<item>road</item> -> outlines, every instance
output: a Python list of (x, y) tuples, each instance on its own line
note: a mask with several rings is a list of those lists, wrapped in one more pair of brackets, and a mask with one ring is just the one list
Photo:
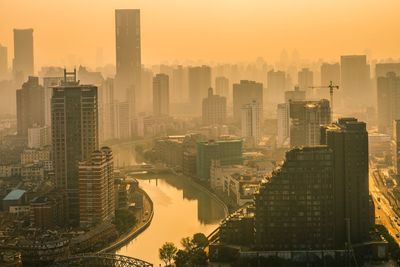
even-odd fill
[(389, 232), (391, 234), (398, 244), (400, 244), (400, 238), (395, 236), (397, 235), (400, 237), (400, 221), (392, 207), (386, 197), (387, 189), (378, 170), (374, 167), (373, 163), (370, 164), (369, 183), (369, 189), (372, 195), (375, 206), (376, 223), (384, 225)]

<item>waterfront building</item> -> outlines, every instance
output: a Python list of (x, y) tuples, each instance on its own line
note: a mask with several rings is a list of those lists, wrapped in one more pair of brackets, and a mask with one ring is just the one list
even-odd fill
[(200, 114), (201, 110), (202, 101), (207, 95), (207, 91), (211, 86), (211, 67), (202, 65), (204, 66), (189, 67), (188, 73), (189, 89), (189, 102), (191, 106), (191, 110), (196, 114)]
[(334, 222), (335, 216), (334, 210), (335, 204), (333, 153), (331, 149), (325, 146), (313, 147), (296, 148), (287, 152), (284, 163), (272, 173), (270, 178), (261, 183), (259, 191), (255, 197), (255, 206), (254, 237), (256, 249), (269, 251), (280, 250), (313, 250), (330, 249), (335, 246), (335, 226)]
[(113, 161), (113, 157), (111, 149), (107, 147), (104, 147), (99, 150), (92, 153), (90, 161), (81, 161), (79, 164), (79, 205), (80, 213), (79, 215), (81, 227), (89, 227), (106, 222), (110, 222), (114, 219), (115, 213), (114, 173)]
[(334, 189), (335, 195), (334, 214), (336, 246), (343, 247), (349, 236), (351, 244), (361, 243), (369, 240), (369, 231), (371, 226), (371, 219), (369, 205), (369, 183), (368, 176), (369, 172), (368, 149), (368, 134), (366, 128), (366, 123), (357, 121), (355, 118), (341, 118), (335, 123), (321, 127), (321, 144), (326, 145), (333, 151), (334, 161), (334, 179), (335, 177)]
[(233, 114), (234, 120), (238, 122), (241, 121), (241, 109), (244, 105), (249, 104), (255, 101), (258, 103), (261, 109), (261, 117), (263, 113), (263, 84), (255, 82), (256, 81), (241, 80), (239, 84), (233, 84)]
[(169, 79), (168, 75), (164, 74), (160, 73), (162, 74), (157, 74), (153, 79), (153, 115), (156, 116), (169, 116), (169, 98), (170, 100), (169, 91)]
[(34, 75), (34, 59), (33, 36), (33, 29), (14, 29), (14, 49), (13, 70), (14, 76), (17, 81), (22, 81), (26, 80), (28, 76)]
[(208, 181), (210, 177), (210, 173), (211, 163), (212, 160), (218, 160), (222, 166), (227, 165), (242, 164), (243, 145), (243, 141), (240, 139), (228, 139), (226, 140), (217, 140), (201, 141), (197, 142), (197, 147), (196, 174), (197, 178), (204, 181)]
[(381, 133), (392, 134), (392, 129), (393, 121), (400, 119), (400, 76), (397, 76), (394, 72), (389, 72), (383, 77), (377, 77), (377, 87), (378, 121), (378, 131)]
[(53, 159), (54, 163), (56, 187), (64, 190), (67, 194), (69, 219), (72, 224), (79, 224), (79, 170), (78, 162), (81, 161), (89, 160), (93, 151), (97, 150), (99, 145), (98, 134), (98, 108), (97, 87), (90, 85), (80, 85), (76, 78), (76, 71), (68, 74), (65, 70), (64, 79), (61, 84), (53, 89), (52, 104), (52, 131)]
[(35, 126), (45, 126), (44, 94), (44, 90), (43, 86), (39, 85), (39, 78), (30, 76), (27, 81), (22, 86), (22, 88), (16, 91), (17, 107), (17, 133), (22, 136), (27, 137), (28, 133), (28, 128)]
[(214, 95), (213, 93), (213, 89), (209, 87), (208, 91), (208, 95), (206, 99), (205, 97), (202, 102), (202, 119), (203, 125), (218, 125), (225, 124), (227, 115), (226, 114), (226, 97), (225, 97), (218, 95)]

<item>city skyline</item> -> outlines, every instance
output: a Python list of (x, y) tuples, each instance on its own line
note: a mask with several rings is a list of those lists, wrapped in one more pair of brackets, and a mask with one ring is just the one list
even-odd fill
[[(400, 5), (398, 1), (389, 1), (384, 4), (356, 0), (351, 2), (330, 0), (317, 3), (306, 0), (293, 2), (287, 0), (278, 2), (255, 1), (251, 4), (240, 1), (221, 1), (214, 3), (209, 0), (199, 2), (167, 1), (163, 2), (147, 1), (114, 1), (110, 3), (102, 1), (94, 6), (88, 1), (84, 2), (75, 0), (55, 4), (48, 0), (22, 3), (6, 0), (3, 4), (0, 15), (3, 19), (0, 29), (0, 43), (8, 48), (8, 66), (12, 65), (13, 49), (12, 29), (34, 28), (35, 69), (45, 65), (64, 65), (69, 67), (75, 65), (101, 66), (107, 64), (115, 64), (114, 17), (114, 10), (121, 8), (133, 8), (142, 9), (142, 31), (146, 33), (142, 38), (142, 54), (144, 64), (155, 64), (161, 62), (198, 63), (252, 61), (261, 56), (269, 63), (279, 62), (282, 51), (286, 50), (289, 56), (297, 49), (301, 59), (317, 60), (321, 58), (337, 61), (342, 54), (368, 54), (375, 58), (400, 57), (399, 38), (394, 33), (400, 21), (396, 13)], [(79, 42), (71, 41), (78, 38)], [(89, 13), (91, 19), (86, 19)], [(75, 17), (72, 22), (70, 16)]]

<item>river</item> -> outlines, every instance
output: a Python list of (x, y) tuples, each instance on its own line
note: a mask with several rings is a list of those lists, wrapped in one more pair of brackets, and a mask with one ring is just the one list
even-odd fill
[[(166, 242), (172, 242), (179, 246), (180, 240), (184, 237), (191, 236), (195, 233), (201, 232), (207, 235), (213, 231), (224, 217), (224, 210), (222, 205), (208, 194), (197, 187), (185, 177), (170, 174), (154, 175), (146, 174), (136, 176), (139, 182), (140, 187), (148, 193), (154, 204), (154, 216), (151, 225), (142, 233), (128, 244), (117, 251), (118, 254), (134, 257), (153, 263), (157, 266), (162, 263), (158, 257), (158, 249)], [(140, 163), (140, 160), (137, 161), (135, 156), (134, 145), (130, 144), (112, 146), (116, 166), (126, 166), (132, 164)]]

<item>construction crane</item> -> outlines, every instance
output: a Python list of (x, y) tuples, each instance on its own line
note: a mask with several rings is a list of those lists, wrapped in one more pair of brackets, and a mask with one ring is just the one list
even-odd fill
[(332, 81), (331, 80), (328, 86), (311, 86), (308, 88), (316, 89), (320, 89), (329, 88), (330, 98), (331, 114), (331, 120), (333, 120), (333, 99), (334, 89), (339, 89), (339, 87), (338, 85), (334, 85)]

